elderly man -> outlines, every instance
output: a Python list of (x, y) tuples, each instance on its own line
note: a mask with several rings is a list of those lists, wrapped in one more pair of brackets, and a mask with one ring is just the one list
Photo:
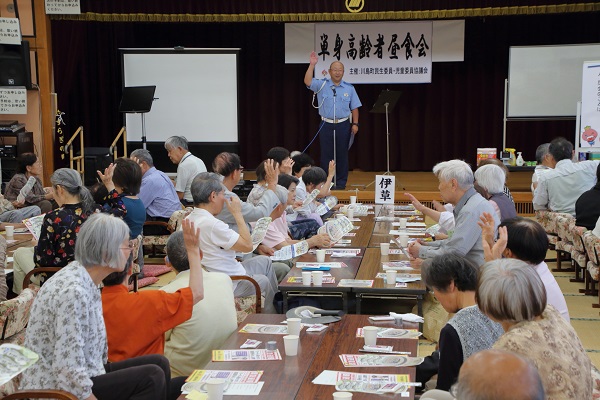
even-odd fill
[(458, 381), (451, 390), (451, 394), (443, 391), (437, 390), (427, 391), (420, 400), (450, 400), (454, 399), (469, 400), (545, 400), (544, 388), (538, 371), (528, 360), (516, 354), (502, 350), (491, 349), (478, 352), (465, 361), (461, 368)]
[[(142, 182), (138, 196), (142, 201), (146, 210), (146, 221), (159, 221), (168, 222), (172, 214), (176, 211), (181, 209), (181, 205), (179, 198), (171, 181), (168, 176), (154, 167), (153, 159), (149, 151), (145, 149), (137, 149), (130, 154), (130, 158), (138, 162), (142, 171)], [(161, 226), (144, 226), (143, 231), (144, 235), (168, 235), (170, 232), (165, 228)]]
[(533, 195), (536, 188), (539, 180), (539, 176), (551, 169), (549, 161), (549, 149), (550, 143), (545, 143), (538, 146), (536, 150), (536, 167), (532, 176), (532, 180), (531, 189)]
[[(274, 313), (273, 298), (278, 286), (278, 282), (270, 258), (265, 256), (258, 256), (246, 259), (242, 262), (236, 261), (236, 252), (247, 253), (252, 252), (253, 245), (249, 230), (242, 212), (242, 204), (238, 197), (234, 196), (229, 200), (226, 196), (226, 187), (211, 173), (201, 173), (192, 181), (192, 193), (196, 207), (186, 219), (193, 221), (200, 230), (200, 246), (204, 255), (202, 262), (203, 266), (210, 272), (222, 272), (228, 275), (249, 275), (257, 281), (265, 297), (264, 311), (268, 313)], [(236, 283), (233, 294), (237, 297), (253, 296), (255, 289), (249, 282), (243, 281)], [(216, 218), (225, 206), (226, 206), (238, 227), (237, 232), (232, 229), (224, 222)]]
[[(414, 258), (431, 258), (440, 254), (445, 254), (452, 251), (464, 256), (479, 266), (485, 261), (481, 239), (481, 232), (478, 226), (479, 217), (484, 212), (495, 214), (492, 205), (473, 188), (474, 179), (473, 172), (468, 164), (460, 160), (451, 160), (434, 165), (433, 172), (439, 179), (439, 191), (444, 202), (452, 204), (454, 208), (453, 212), (455, 221), (454, 232), (446, 239), (427, 243), (419, 241), (411, 243), (408, 248), (409, 254)], [(499, 220), (495, 217), (495, 226), (499, 225)]]
[(567, 213), (575, 216), (575, 204), (578, 198), (586, 191), (592, 188), (596, 183), (596, 171), (600, 161), (584, 161), (575, 163), (571, 160), (573, 156), (573, 144), (564, 138), (560, 137), (550, 141), (548, 163), (552, 169), (539, 176), (533, 199), (534, 210), (548, 210), (561, 213)]
[(179, 198), (184, 205), (193, 205), (193, 199), (191, 193), (191, 185), (192, 181), (198, 173), (207, 171), (205, 164), (201, 159), (191, 154), (188, 149), (188, 142), (186, 138), (182, 136), (172, 136), (166, 140), (164, 146), (168, 153), (168, 156), (172, 163), (178, 165), (177, 170), (177, 175), (175, 188)]
[[(204, 291), (204, 297), (202, 301), (195, 304), (190, 319), (176, 326), (165, 334), (166, 339), (164, 353), (170, 363), (172, 376), (188, 376), (200, 365), (206, 364), (211, 358), (212, 350), (220, 347), (228, 336), (236, 330), (237, 324), (232, 282), (228, 275), (217, 272), (209, 272), (202, 270)], [(190, 265), (185, 247), (183, 231), (176, 231), (170, 235), (166, 248), (166, 265), (174, 268), (178, 274), (173, 281), (160, 289), (166, 292), (174, 293), (189, 286), (191, 274)]]
[[(345, 189), (347, 181), (349, 165), (348, 160), (348, 151), (352, 137), (358, 133), (359, 127), (359, 112), (358, 108), (362, 105), (353, 86), (342, 80), (344, 73), (344, 65), (338, 61), (331, 63), (329, 71), (330, 79), (321, 80), (313, 78), (315, 66), (319, 60), (314, 50), (310, 55), (310, 62), (304, 77), (304, 82), (307, 87), (314, 92), (318, 102), (318, 107), (322, 122), (319, 129), (321, 149), (321, 167), (327, 171), (330, 160), (336, 159), (336, 172), (335, 189)], [(353, 121), (350, 126), (349, 116)]]

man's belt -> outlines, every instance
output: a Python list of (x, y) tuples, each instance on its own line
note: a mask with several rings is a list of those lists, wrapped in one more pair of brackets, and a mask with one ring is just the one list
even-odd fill
[(322, 117), (322, 119), (324, 122), (331, 123), (340, 123), (345, 121), (349, 119), (349, 117), (347, 117), (339, 119), (330, 119)]

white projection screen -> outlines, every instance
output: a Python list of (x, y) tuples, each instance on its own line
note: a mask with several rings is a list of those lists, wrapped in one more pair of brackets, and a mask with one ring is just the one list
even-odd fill
[[(212, 143), (238, 143), (238, 104), (237, 61), (239, 49), (120, 49), (124, 86), (156, 86), (155, 99), (150, 112), (145, 115), (146, 138), (148, 142), (163, 142), (172, 135), (183, 135), (191, 142)], [(141, 114), (125, 114), (125, 122), (127, 129), (128, 141), (141, 141), (142, 133)]]
[(526, 47), (510, 47), (508, 82), (508, 101), (507, 116), (513, 118), (542, 118), (575, 117), (577, 112), (577, 102), (581, 100), (582, 71), (584, 61), (600, 60), (600, 44), (590, 44), (588, 45), (532, 46)]

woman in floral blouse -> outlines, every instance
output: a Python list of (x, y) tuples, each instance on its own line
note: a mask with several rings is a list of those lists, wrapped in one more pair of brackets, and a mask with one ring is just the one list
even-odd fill
[(16, 250), (14, 254), (14, 272), (13, 291), (18, 294), (22, 291), (22, 283), (25, 275), (35, 267), (50, 266), (63, 267), (74, 259), (76, 237), (82, 224), (94, 210), (94, 202), (89, 191), (82, 183), (79, 173), (72, 169), (63, 168), (55, 171), (51, 178), (55, 199), (60, 207), (46, 214), (43, 220), (39, 240), (35, 248), (21, 248)]
[(90, 216), (81, 228), (75, 248), (75, 259), (57, 273), (42, 286), (32, 306), (24, 345), (39, 355), (39, 361), (23, 373), (20, 386), (21, 390), (40, 389), (56, 389), (71, 392), (79, 399), (108, 399), (112, 400), (131, 399), (161, 400), (166, 399), (170, 384), (169, 361), (162, 355), (150, 355), (107, 364), (107, 341), (99, 285), (109, 274), (123, 270), (132, 260), (128, 226), (121, 220), (108, 214), (97, 213)]
[(54, 196), (51, 188), (44, 188), (40, 179), (42, 172), (42, 164), (40, 159), (33, 153), (25, 153), (19, 156), (16, 174), (12, 178), (7, 185), (5, 189), (5, 198), (12, 202), (16, 201), (21, 190), (25, 185), (30, 177), (34, 177), (36, 181), (30, 193), (26, 196), (24, 205), (29, 206), (35, 205), (39, 207), (42, 213), (46, 213), (52, 210), (53, 206), (51, 202)]

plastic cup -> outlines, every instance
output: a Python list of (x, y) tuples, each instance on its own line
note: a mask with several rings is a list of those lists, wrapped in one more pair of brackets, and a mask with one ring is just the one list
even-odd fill
[(354, 209), (352, 208), (348, 208), (347, 211), (347, 218), (351, 220), (354, 218)]
[(402, 229), (406, 229), (408, 220), (406, 219), (408, 218), (399, 218), (399, 228)]
[(395, 285), (396, 282), (397, 272), (396, 270), (387, 270), (386, 273), (386, 283), (389, 285)]
[(302, 272), (302, 284), (305, 286), (310, 286), (311, 284), (311, 272)]
[(322, 286), (323, 278), (323, 272), (321, 271), (314, 271), (312, 272), (312, 276), (313, 284), (316, 286)]
[(353, 393), (349, 392), (334, 392), (333, 395), (333, 399), (336, 400), (348, 399), (352, 399), (353, 395)]
[(401, 234), (399, 237), (399, 241), (402, 247), (406, 247), (408, 246), (409, 236), (405, 234)]
[(214, 378), (208, 380), (205, 387), (207, 392), (207, 396), (208, 400), (222, 400), (226, 381), (225, 379), (220, 379)]
[(299, 335), (301, 330), (301, 319), (299, 318), (289, 318), (287, 319), (287, 323), (288, 333), (291, 335)]
[(374, 326), (365, 326), (367, 327), (363, 327), (363, 334), (365, 342), (365, 345), (370, 346), (375, 346), (377, 342), (377, 339), (378, 327)]
[(382, 256), (386, 256), (389, 255), (390, 243), (388, 242), (384, 242), (386, 243), (380, 243), (380, 247), (381, 253)]
[(299, 336), (297, 335), (287, 335), (283, 337), (284, 343), (284, 348), (286, 356), (295, 356), (297, 355), (299, 340)]
[(350, 204), (352, 205), (356, 204), (357, 198), (357, 196), (350, 196)]
[(5, 226), (6, 238), (12, 240), (14, 237), (14, 226), (10, 225), (6, 225), (8, 226)]
[(319, 263), (323, 263), (325, 260), (326, 250), (322, 249), (318, 249), (317, 251), (316, 249), (316, 261)]

